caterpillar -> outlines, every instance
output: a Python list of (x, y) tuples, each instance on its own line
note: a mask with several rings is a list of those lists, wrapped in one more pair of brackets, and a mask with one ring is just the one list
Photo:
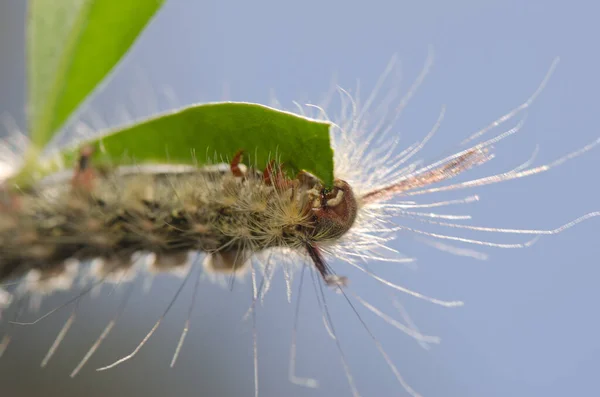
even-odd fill
[[(331, 122), (336, 178), (333, 187), (327, 187), (316, 176), (301, 171), (295, 178), (287, 177), (276, 153), (266, 170), (252, 164), (252, 148), (242, 148), (236, 153), (216, 153), (214, 164), (202, 167), (163, 164), (122, 167), (95, 166), (88, 148), (82, 146), (79, 160), (72, 168), (41, 180), (29, 189), (16, 191), (5, 185), (0, 193), (0, 282), (4, 283), (0, 299), (4, 307), (29, 295), (43, 295), (73, 288), (75, 279), (85, 273), (91, 282), (71, 300), (28, 323), (9, 319), (13, 326), (35, 323), (80, 299), (101, 283), (123, 284), (143, 266), (155, 273), (180, 272), (185, 278), (166, 311), (176, 300), (194, 268), (202, 264), (203, 271), (229, 280), (251, 273), (254, 302), (267, 292), (274, 267), (284, 264), (303, 274), (308, 269), (319, 274), (321, 281), (421, 343), (434, 343), (438, 339), (420, 333), (409, 320), (403, 325), (352, 292), (350, 281), (331, 264), (339, 261), (366, 274), (387, 288), (446, 307), (461, 306), (462, 302), (437, 299), (409, 289), (379, 276), (363, 263), (371, 261), (411, 262), (388, 246), (400, 230), (437, 239), (487, 247), (520, 248), (528, 246), (540, 236), (556, 234), (600, 213), (589, 213), (553, 230), (503, 229), (456, 223), (469, 217), (425, 211), (477, 201), (479, 196), (422, 203), (413, 199), (426, 194), (472, 188), (522, 178), (545, 172), (595, 147), (600, 140), (545, 165), (532, 167), (529, 162), (511, 170), (465, 181), (453, 180), (493, 159), (495, 145), (519, 132), (522, 122), (487, 139), (481, 138), (527, 109), (544, 88), (556, 65), (556, 61), (530, 99), (464, 140), (462, 149), (424, 164), (414, 159), (440, 128), (444, 110), (425, 138), (403, 149), (392, 126), (432, 66), (429, 58), (420, 75), (388, 115), (374, 121), (368, 118), (375, 94), (362, 105), (346, 91), (340, 88), (341, 112), (334, 118), (322, 107), (311, 105), (299, 111), (305, 115)], [(484, 233), (493, 232), (533, 236), (533, 240), (511, 245), (430, 232), (397, 222), (402, 216), (429, 224)], [(411, 396), (420, 394), (410, 386), (372, 333), (376, 346), (400, 385)], [(131, 353), (98, 370), (110, 369), (134, 357), (159, 326), (164, 314)], [(70, 375), (78, 374), (114, 326), (113, 320)], [(295, 377), (295, 342), (292, 342), (290, 380), (313, 388), (317, 381)], [(46, 364), (61, 343), (75, 317), (70, 317), (42, 362)], [(361, 395), (340, 348), (340, 354), (352, 395)], [(184, 330), (170, 365), (175, 364), (190, 324)], [(5, 140), (2, 153), (13, 153), (13, 137)], [(390, 74), (393, 66), (388, 67), (375, 87), (378, 91)], [(255, 336), (255, 395), (259, 392)], [(325, 324), (333, 334), (334, 327), (324, 305)], [(460, 255), (466, 253), (441, 243), (437, 246)], [(8, 345), (8, 333), (0, 346), (0, 354)], [(231, 159), (220, 164), (221, 157)], [(262, 285), (255, 281), (262, 275)]]

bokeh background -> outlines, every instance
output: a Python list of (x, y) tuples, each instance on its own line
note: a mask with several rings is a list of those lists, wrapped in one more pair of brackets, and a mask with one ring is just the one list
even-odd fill
[[(274, 91), (281, 103), (292, 108), (292, 100), (316, 102), (336, 78), (337, 84), (353, 90), (359, 77), (363, 93), (368, 92), (394, 53), (403, 61), (404, 89), (420, 70), (430, 45), (435, 46), (435, 67), (397, 125), (408, 145), (423, 136), (434, 122), (443, 103), (448, 107), (443, 127), (422, 155), (426, 160), (450, 152), (464, 138), (525, 100), (533, 91), (557, 54), (562, 61), (545, 91), (530, 110), (522, 133), (497, 146), (497, 158), (474, 176), (511, 169), (527, 159), (538, 144), (537, 164), (549, 162), (600, 137), (597, 119), (600, 92), (597, 5), (587, 1), (502, 0), (408, 1), (375, 0), (367, 2), (305, 0), (301, 2), (218, 0), (169, 0), (105, 87), (80, 116), (94, 129), (187, 103), (228, 99), (267, 103)], [(437, 297), (467, 301), (465, 307), (446, 310), (406, 296), (398, 296), (422, 331), (442, 337), (442, 344), (427, 350), (364, 310), (360, 312), (409, 383), (424, 396), (599, 396), (600, 348), (598, 238), (599, 220), (592, 220), (558, 236), (548, 236), (526, 250), (483, 249), (490, 257), (486, 262), (441, 252), (410, 233), (400, 233), (394, 247), (418, 259), (416, 267), (380, 263), (371, 265), (381, 274), (406, 286)], [(250, 282), (235, 284), (233, 290), (202, 282), (189, 336), (175, 370), (168, 366), (184, 322), (192, 292), (189, 284), (161, 327), (136, 358), (111, 371), (96, 373), (94, 369), (130, 352), (157, 320), (181, 281), (167, 276), (157, 279), (148, 295), (138, 287), (114, 332), (76, 379), (67, 376), (113, 315), (124, 291), (83, 301), (77, 322), (47, 369), (38, 365), (70, 311), (64, 310), (34, 327), (14, 329), (14, 341), (0, 361), (0, 396), (253, 396), (252, 365), (252, 323), (241, 319), (251, 300)], [(336, 346), (324, 330), (312, 283), (305, 283), (299, 329), (297, 375), (318, 378), (320, 389), (307, 389), (289, 383), (287, 373), (294, 306), (287, 303), (283, 278), (280, 273), (263, 307), (257, 313), (261, 396), (350, 396)], [(553, 228), (587, 212), (600, 209), (597, 171), (600, 161), (598, 149), (542, 175), (476, 190), (482, 200), (455, 212), (469, 212), (480, 226)], [(327, 297), (336, 330), (362, 396), (406, 396), (344, 298), (328, 290)], [(24, 46), (25, 0), (0, 0), (0, 109), (23, 127), (25, 95)], [(339, 273), (347, 274), (361, 295), (396, 317), (387, 289), (337, 262), (332, 263)], [(466, 196), (458, 193), (427, 197), (428, 201)], [(47, 310), (65, 299), (64, 295), (44, 302)], [(481, 238), (516, 241), (506, 236), (477, 235)]]

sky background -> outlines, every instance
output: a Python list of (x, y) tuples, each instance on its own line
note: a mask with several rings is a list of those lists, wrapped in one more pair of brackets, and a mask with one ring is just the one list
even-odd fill
[[(478, 176), (511, 169), (527, 160), (537, 145), (541, 148), (535, 164), (547, 163), (600, 137), (597, 119), (600, 92), (597, 5), (582, 1), (381, 1), (359, 2), (306, 0), (302, 2), (210, 0), (201, 1), (169, 0), (105, 87), (81, 116), (96, 128), (123, 121), (123, 108), (138, 118), (177, 105), (226, 99), (269, 103), (272, 91), (285, 106), (293, 107), (292, 100), (316, 102), (331, 85), (334, 75), (339, 85), (352, 90), (358, 77), (365, 93), (372, 87), (393, 54), (399, 54), (406, 79), (402, 89), (419, 73), (431, 44), (437, 57), (432, 71), (397, 125), (409, 144), (424, 136), (435, 121), (442, 105), (448, 106), (442, 129), (423, 153), (423, 159), (434, 159), (453, 151), (464, 138), (529, 98), (557, 55), (562, 61), (547, 87), (529, 112), (522, 132), (497, 146), (495, 161), (471, 175)], [(399, 234), (393, 247), (419, 259), (414, 269), (395, 264), (373, 264), (382, 275), (410, 288), (441, 298), (465, 300), (465, 307), (447, 310), (406, 296), (398, 296), (422, 331), (442, 337), (442, 344), (427, 350), (364, 310), (360, 311), (408, 382), (424, 396), (591, 396), (599, 394), (600, 348), (598, 237), (600, 220), (592, 220), (557, 236), (547, 236), (526, 250), (482, 249), (491, 256), (486, 262), (440, 252), (410, 233)], [(233, 291), (203, 282), (190, 333), (176, 368), (169, 369), (170, 359), (183, 325), (192, 291), (188, 287), (161, 327), (136, 358), (111, 371), (97, 373), (92, 370), (130, 352), (156, 321), (179, 285), (175, 278), (161, 277), (148, 295), (137, 289), (118, 327), (77, 379), (67, 376), (116, 311), (120, 294), (84, 301), (78, 321), (48, 368), (41, 370), (38, 365), (69, 313), (67, 309), (32, 328), (21, 329), (0, 364), (0, 394), (8, 396), (166, 396), (252, 396), (252, 370), (252, 325), (242, 320), (251, 298), (250, 283), (237, 284)], [(473, 225), (519, 228), (553, 228), (600, 207), (596, 171), (600, 163), (600, 151), (595, 150), (543, 175), (454, 194), (441, 194), (424, 198), (427, 202), (479, 194), (481, 201), (455, 211), (474, 215)], [(284, 282), (281, 274), (257, 315), (261, 396), (350, 396), (335, 344), (324, 330), (312, 285), (305, 284), (299, 330), (297, 375), (316, 377), (322, 385), (315, 391), (290, 384), (287, 372), (294, 306), (286, 303)], [(343, 297), (328, 291), (327, 298), (338, 335), (362, 396), (405, 395)], [(0, 0), (0, 109), (24, 126), (24, 0)], [(354, 288), (378, 307), (394, 314), (387, 290), (341, 263), (333, 262), (336, 272), (349, 275)], [(464, 234), (505, 242), (522, 241), (509, 236)], [(61, 300), (47, 301), (47, 309)]]

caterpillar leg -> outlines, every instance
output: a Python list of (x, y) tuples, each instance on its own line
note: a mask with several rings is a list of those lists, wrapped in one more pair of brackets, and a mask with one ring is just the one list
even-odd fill
[(242, 163), (244, 150), (239, 150), (234, 156), (230, 164), (230, 169), (232, 173), (235, 177), (241, 177), (245, 176), (245, 174), (239, 166)]
[(294, 185), (292, 180), (286, 177), (283, 171), (283, 164), (276, 164), (275, 160), (271, 160), (263, 172), (263, 181), (265, 184), (273, 186), (280, 190), (291, 189)]
[(92, 147), (86, 146), (81, 149), (79, 159), (77, 163), (71, 183), (74, 190), (87, 192), (91, 192), (93, 188), (96, 175), (95, 171), (91, 165), (91, 157), (95, 151)]

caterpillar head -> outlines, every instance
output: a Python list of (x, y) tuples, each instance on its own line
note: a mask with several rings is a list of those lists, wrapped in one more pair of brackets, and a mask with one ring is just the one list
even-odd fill
[(325, 261), (320, 251), (318, 244), (324, 242), (337, 240), (343, 236), (353, 225), (356, 219), (358, 208), (358, 203), (352, 189), (348, 183), (336, 178), (332, 188), (326, 188), (318, 181), (308, 192), (314, 227), (310, 237), (312, 241), (305, 244), (306, 250), (317, 269), (327, 284), (338, 286), (345, 286), (348, 278), (335, 275)]
[(311, 200), (311, 210), (315, 221), (314, 235), (319, 241), (336, 240), (343, 236), (353, 225), (357, 215), (358, 205), (356, 198), (349, 184), (341, 179), (335, 179), (332, 188), (325, 188), (320, 184), (316, 184), (309, 192)]

